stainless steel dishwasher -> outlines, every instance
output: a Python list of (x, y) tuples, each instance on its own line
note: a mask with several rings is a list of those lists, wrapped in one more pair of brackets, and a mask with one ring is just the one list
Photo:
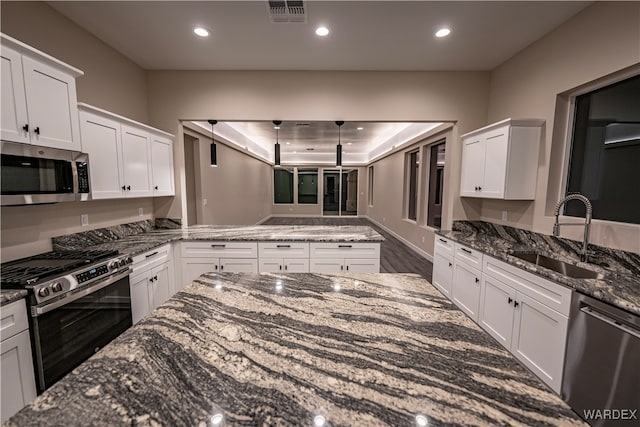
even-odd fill
[(562, 390), (562, 397), (572, 408), (592, 426), (625, 426), (638, 425), (640, 418), (640, 317), (602, 302), (576, 292), (572, 300)]

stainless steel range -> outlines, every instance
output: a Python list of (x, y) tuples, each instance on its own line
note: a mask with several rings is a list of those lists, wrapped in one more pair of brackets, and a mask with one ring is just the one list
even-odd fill
[(117, 251), (72, 251), (68, 252), (50, 252), (3, 264), (0, 269), (0, 282), (3, 289), (24, 289), (28, 291), (27, 304), (30, 315), (30, 324), (33, 352), (39, 392), (43, 391), (57, 381), (132, 325), (129, 280), (131, 257), (119, 255)]

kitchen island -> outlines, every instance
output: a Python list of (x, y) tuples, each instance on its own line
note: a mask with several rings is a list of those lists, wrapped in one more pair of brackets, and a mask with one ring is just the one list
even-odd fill
[(310, 274), (224, 274), (202, 275), (150, 315), (93, 356), (8, 421), (8, 425), (255, 425), (431, 425), (584, 425), (570, 408), (427, 282), (417, 275), (385, 274), (360, 274), (341, 276)]

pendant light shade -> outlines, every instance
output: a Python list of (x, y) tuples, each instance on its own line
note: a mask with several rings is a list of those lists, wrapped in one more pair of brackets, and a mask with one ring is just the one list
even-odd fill
[(336, 121), (335, 123), (338, 127), (338, 143), (336, 149), (336, 166), (341, 167), (342, 165), (342, 155), (341, 134), (341, 127), (344, 123), (344, 121)]
[(210, 146), (210, 163), (211, 167), (217, 167), (217, 152), (216, 147), (213, 130), (214, 125), (217, 124), (217, 120), (208, 120), (208, 123), (211, 124), (212, 142)]
[(275, 166), (280, 166), (281, 163), (280, 148), (279, 140), (278, 139), (280, 126), (282, 122), (283, 121), (277, 120), (273, 120), (274, 127), (276, 130), (276, 141), (274, 149), (275, 156), (274, 163)]

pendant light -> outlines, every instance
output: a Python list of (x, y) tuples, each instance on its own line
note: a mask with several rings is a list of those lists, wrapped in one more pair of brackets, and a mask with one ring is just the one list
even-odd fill
[(273, 120), (274, 127), (276, 130), (276, 135), (275, 152), (275, 161), (274, 163), (276, 167), (279, 167), (281, 163), (280, 152), (280, 146), (278, 138), (280, 126), (282, 122), (283, 121), (277, 120)]
[(217, 154), (215, 141), (214, 136), (213, 128), (216, 123), (217, 125), (217, 120), (208, 120), (208, 123), (211, 124), (212, 142), (210, 146), (210, 163), (211, 167), (217, 167)]
[(335, 121), (335, 123), (338, 127), (338, 144), (336, 148), (336, 166), (341, 167), (342, 165), (342, 156), (341, 135), (341, 127), (344, 123), (344, 121)]

